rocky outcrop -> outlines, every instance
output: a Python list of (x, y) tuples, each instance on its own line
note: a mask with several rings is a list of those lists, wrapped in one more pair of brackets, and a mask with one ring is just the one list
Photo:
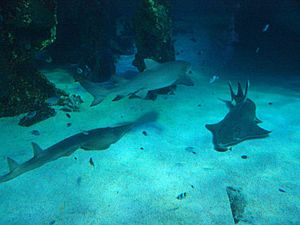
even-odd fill
[(37, 69), (35, 65), (34, 58), (35, 54), (44, 49), (55, 41), (57, 20), (56, 19), (56, 0), (2, 0), (0, 4), (0, 29), (1, 33), (0, 40), (0, 69), (1, 73), (0, 84), (0, 116), (11, 116), (30, 111), (36, 110), (43, 106), (46, 99), (51, 96), (62, 93), (56, 89), (54, 85), (49, 82)]
[(133, 64), (142, 72), (145, 68), (144, 58), (150, 58), (159, 62), (171, 61), (175, 59), (175, 53), (173, 44), (172, 39), (172, 34), (171, 30), (172, 26), (172, 23), (170, 15), (170, 4), (169, 0), (142, 0), (141, 4), (137, 11), (135, 18), (134, 24), (136, 36), (136, 41), (137, 53), (134, 60)]

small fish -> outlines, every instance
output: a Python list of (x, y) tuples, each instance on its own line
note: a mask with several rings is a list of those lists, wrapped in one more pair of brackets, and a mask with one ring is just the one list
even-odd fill
[(95, 165), (92, 158), (90, 158), (89, 161), (90, 165), (94, 167)]
[(269, 29), (270, 25), (271, 24), (267, 24), (263, 27), (262, 32), (265, 32)]
[(261, 48), (257, 47), (255, 52), (257, 53), (261, 50), (259, 49)]
[(286, 191), (283, 189), (281, 188), (277, 189), (281, 192), (285, 193)]
[(210, 78), (209, 83), (210, 84), (214, 83), (215, 81), (219, 79), (219, 76), (215, 75), (214, 76)]
[(185, 197), (186, 199), (187, 193), (185, 192), (180, 194), (176, 197), (178, 200), (183, 200)]

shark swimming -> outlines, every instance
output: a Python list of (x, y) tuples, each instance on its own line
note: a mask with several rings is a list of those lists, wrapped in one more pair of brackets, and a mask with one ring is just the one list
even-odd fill
[(145, 59), (146, 70), (140, 73), (131, 79), (123, 79), (119, 77), (115, 77), (112, 82), (96, 83), (91, 82), (86, 80), (79, 80), (82, 87), (94, 97), (94, 99), (91, 106), (94, 106), (100, 103), (107, 97), (112, 94), (113, 101), (119, 100), (127, 96), (134, 96), (142, 98), (146, 97), (149, 91), (156, 90), (174, 85), (180, 85), (193, 86), (194, 84), (191, 78), (187, 74), (191, 67), (191, 64), (185, 61), (180, 61), (180, 60), (163, 63), (158, 63), (150, 59)]
[(231, 100), (223, 100), (229, 109), (229, 111), (224, 118), (220, 122), (213, 124), (207, 124), (205, 125), (208, 130), (212, 132), (213, 138), (213, 142), (215, 150), (222, 152), (227, 151), (230, 147), (239, 143), (245, 140), (251, 139), (262, 138), (267, 136), (272, 132), (262, 128), (257, 125), (263, 122), (257, 118), (256, 113), (256, 105), (251, 99), (247, 98), (247, 94), (249, 86), (249, 81), (247, 81), (244, 93), (240, 83), (238, 83), (238, 89), (236, 95), (234, 92), (231, 84), (229, 81), (229, 87), (231, 96)]
[(135, 121), (131, 122), (127, 122), (117, 126), (112, 127), (98, 128), (76, 134), (65, 139), (43, 150), (38, 144), (32, 142), (33, 157), (27, 161), (21, 164), (19, 164), (14, 160), (8, 157), (7, 156), (7, 161), (9, 169), (8, 173), (0, 177), (0, 183), (6, 182), (15, 178), (27, 172), (40, 167), (47, 163), (48, 163), (62, 157), (66, 157), (70, 155), (80, 148), (86, 150), (105, 150), (122, 138), (126, 133), (138, 126), (147, 123), (153, 122), (157, 119), (158, 115), (156, 112), (150, 112), (143, 115)]

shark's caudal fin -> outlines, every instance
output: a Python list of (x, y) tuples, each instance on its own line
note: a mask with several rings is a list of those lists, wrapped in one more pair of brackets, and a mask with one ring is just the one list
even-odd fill
[[(85, 80), (81, 80), (79, 81), (82, 87), (93, 96), (94, 99), (90, 106), (94, 106), (97, 105), (103, 101), (108, 94), (109, 93), (109, 89), (111, 89), (113, 85), (108, 87), (106, 87), (107, 85), (107, 83), (95, 83)], [(100, 89), (99, 86), (106, 88), (107, 89)], [(101, 90), (103, 91), (100, 91)]]
[[(33, 142), (32, 141), (33, 157), (38, 157), (42, 154), (43, 150), (42, 149), (37, 143)], [(7, 162), (10, 173), (11, 172), (16, 169), (16, 168), (20, 166), (21, 165), (16, 162), (16, 161), (9, 157), (7, 157)]]

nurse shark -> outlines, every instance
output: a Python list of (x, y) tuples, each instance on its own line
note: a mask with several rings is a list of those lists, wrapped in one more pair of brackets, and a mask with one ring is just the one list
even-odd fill
[(119, 100), (127, 96), (130, 97), (134, 96), (142, 98), (146, 97), (149, 91), (156, 90), (174, 85), (180, 85), (193, 86), (194, 84), (192, 80), (188, 75), (188, 72), (191, 66), (191, 64), (185, 61), (180, 60), (162, 63), (158, 63), (150, 59), (145, 59), (146, 70), (140, 73), (131, 79), (123, 79), (119, 77), (114, 77), (114, 79), (110, 82), (95, 83), (85, 80), (78, 80), (85, 90), (90, 93), (94, 98), (93, 103), (92, 101), (91, 106), (94, 106), (100, 103), (109, 96), (112, 96), (112, 100), (115, 101)]

